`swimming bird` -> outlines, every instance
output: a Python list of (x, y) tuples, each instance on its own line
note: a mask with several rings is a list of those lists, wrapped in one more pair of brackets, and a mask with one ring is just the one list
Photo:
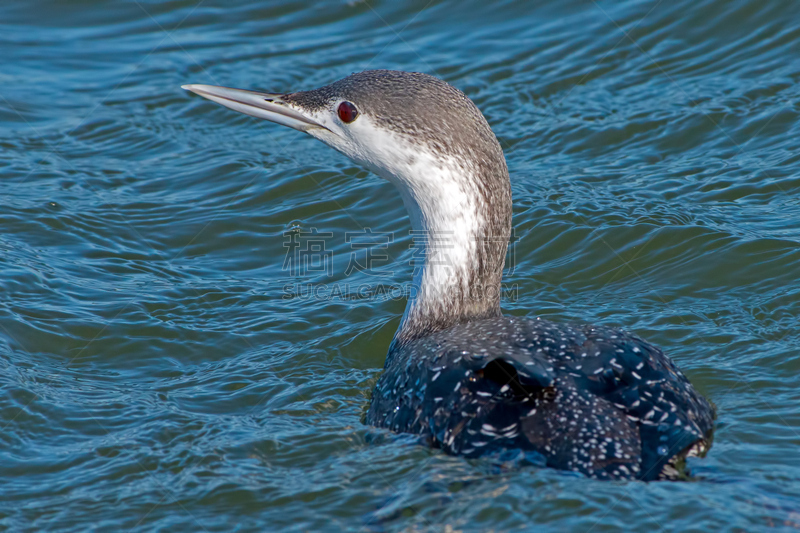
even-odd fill
[(375, 70), (359, 72), (316, 90), (277, 94), (205, 85), (185, 85), (185, 89), (234, 110), (308, 133), (396, 186), (408, 212), (413, 230), (425, 237), (423, 267), (415, 272), (412, 293), (387, 355), (384, 371), (375, 386), (365, 422), (394, 432), (419, 434), (424, 441), (449, 453), (466, 456), (519, 457), (528, 462), (602, 479), (676, 479), (685, 475), (684, 458), (705, 453), (711, 442), (715, 410), (659, 348), (624, 330), (602, 326), (557, 324), (544, 319), (502, 316), (500, 302), (502, 273), (511, 229), (512, 203), (509, 173), (501, 146), (481, 112), (463, 92), (438, 78), (421, 73)]

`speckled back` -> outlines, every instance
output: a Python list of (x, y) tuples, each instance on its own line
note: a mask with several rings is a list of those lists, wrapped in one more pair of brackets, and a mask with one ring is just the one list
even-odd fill
[(366, 422), (400, 432), (417, 433), (450, 453), (477, 456), (517, 449), (546, 466), (579, 472), (595, 478), (635, 478), (648, 480), (679, 477), (678, 465), (683, 456), (704, 453), (713, 427), (714, 409), (694, 389), (686, 378), (661, 351), (639, 338), (621, 330), (602, 327), (560, 325), (543, 320), (501, 317), (465, 323), (413, 342), (390, 353), (385, 370), (374, 391)]

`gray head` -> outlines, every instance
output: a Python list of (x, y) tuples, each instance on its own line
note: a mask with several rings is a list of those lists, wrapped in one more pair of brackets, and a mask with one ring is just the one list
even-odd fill
[(499, 314), (500, 281), (511, 222), (511, 197), (507, 167), (499, 144), (482, 114), (465, 94), (443, 81), (423, 73), (378, 70), (357, 73), (319, 89), (285, 94), (263, 93), (203, 85), (189, 85), (184, 88), (232, 109), (306, 132), (396, 185), (409, 212), (413, 228), (426, 234), (425, 265), (414, 278), (417, 296), (409, 301), (396, 343), (404, 342), (466, 320)]

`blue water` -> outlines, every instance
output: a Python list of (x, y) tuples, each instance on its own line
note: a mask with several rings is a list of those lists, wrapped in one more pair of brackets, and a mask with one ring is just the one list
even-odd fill
[[(35, 0), (0, 5), (0, 527), (10, 530), (370, 531), (653, 530), (754, 530), (800, 528), (800, 326), (800, 44), (800, 15), (794, 2), (729, 0), (590, 2), (278, 2)], [(717, 407), (720, 418), (710, 455), (689, 462), (695, 479), (682, 483), (598, 482), (553, 471), (445, 456), (404, 437), (365, 427), (360, 421), (405, 304), (401, 291), (412, 275), (413, 238), (396, 190), (308, 136), (231, 112), (180, 90), (184, 83), (204, 83), (283, 92), (317, 87), (369, 67), (414, 70), (437, 75), (463, 90), (480, 106), (504, 147), (512, 177), (516, 237), (503, 307), (509, 314), (624, 326), (663, 348)], [(368, 253), (347, 239), (366, 230), (390, 236), (378, 273), (347, 268)], [(323, 268), (301, 268), (288, 253), (314, 231), (324, 234)]]

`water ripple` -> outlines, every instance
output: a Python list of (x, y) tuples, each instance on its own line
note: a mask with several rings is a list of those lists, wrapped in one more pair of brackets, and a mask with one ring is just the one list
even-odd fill
[[(792, 3), (776, 1), (494, 3), (419, 1), (401, 4), (355, 1), (295, 2), (64, 2), (48, 0), (0, 6), (0, 51), (13, 58), (0, 73), (0, 170), (5, 178), (0, 203), (0, 407), (4, 529), (143, 529), (404, 530), (623, 529), (729, 529), (798, 528), (799, 469), (792, 458), (800, 441), (798, 332), (800, 259), (798, 38), (800, 31)], [(503, 304), (508, 313), (626, 326), (663, 347), (717, 406), (721, 417), (710, 456), (693, 462), (695, 483), (614, 485), (500, 461), (464, 461), (362, 425), (361, 418), (405, 302), (386, 291), (411, 279), (409, 223), (394, 189), (313, 140), (188, 97), (178, 87), (193, 82), (286, 91), (316, 87), (364, 68), (392, 68), (436, 73), (468, 93), (484, 111), (504, 147), (512, 175), (516, 237), (506, 282), (512, 289)], [(344, 275), (351, 251), (344, 234), (368, 229), (395, 234), (386, 252), (393, 262), (379, 281), (359, 272)], [(286, 269), (287, 238), (311, 229), (329, 232), (333, 270), (300, 276)]]

